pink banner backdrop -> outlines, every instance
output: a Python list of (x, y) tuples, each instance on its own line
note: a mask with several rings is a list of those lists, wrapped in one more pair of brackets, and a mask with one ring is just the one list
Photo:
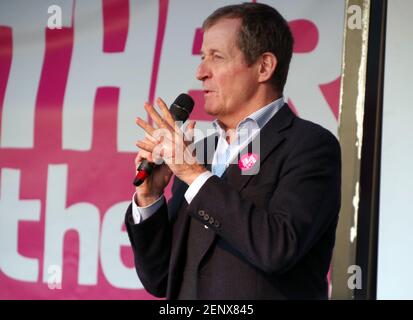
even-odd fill
[[(189, 92), (196, 100), (196, 108), (191, 117), (198, 120), (200, 128), (206, 129), (212, 119), (203, 112), (203, 98), (195, 76), (202, 40), (201, 24), (204, 18), (217, 7), (237, 1), (99, 0), (78, 1), (72, 0), (1, 1), (0, 8), (0, 110), (1, 114), (0, 153), (0, 299), (153, 299), (142, 287), (135, 271), (132, 254), (123, 224), (123, 215), (133, 193), (134, 159), (136, 152), (135, 141), (143, 135), (133, 122), (136, 116), (147, 117), (142, 103), (161, 96), (170, 102), (181, 92)], [(264, 1), (277, 8), (288, 19), (296, 41), (286, 97), (297, 114), (322, 124), (336, 134), (339, 99), (341, 49), (344, 12), (344, 1), (301, 0), (297, 1)], [(51, 29), (49, 24), (56, 13), (61, 12), (61, 28)], [(51, 6), (58, 6), (59, 11), (50, 11)]]

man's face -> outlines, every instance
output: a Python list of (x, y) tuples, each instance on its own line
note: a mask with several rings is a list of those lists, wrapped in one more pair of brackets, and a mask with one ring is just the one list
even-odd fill
[(203, 82), (203, 86), (205, 101), (205, 111), (209, 114), (214, 116), (225, 123), (227, 119), (237, 118), (249, 108), (254, 97), (258, 83), (257, 74), (257, 68), (255, 64), (249, 67), (246, 62), (243, 54), (236, 44), (238, 30), (241, 25), (241, 19), (222, 19), (206, 30), (204, 34), (202, 49), (202, 61), (197, 70), (197, 78)]

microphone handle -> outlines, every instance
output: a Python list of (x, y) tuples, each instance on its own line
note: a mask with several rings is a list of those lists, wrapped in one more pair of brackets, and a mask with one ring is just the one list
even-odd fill
[[(189, 115), (193, 109), (194, 103), (193, 99), (189, 95), (185, 94), (180, 94), (175, 100), (171, 106), (169, 110), (170, 110), (171, 114), (175, 121), (180, 121), (184, 122), (188, 119)], [(133, 182), (134, 185), (137, 186), (141, 185), (147, 177), (151, 174), (153, 170), (156, 166), (156, 164), (150, 163), (146, 160), (143, 160), (137, 169), (137, 173)]]
[(152, 172), (156, 164), (152, 163), (149, 163), (145, 158), (140, 164), (137, 169), (137, 173), (133, 182), (133, 184), (137, 187), (141, 185), (145, 180)]

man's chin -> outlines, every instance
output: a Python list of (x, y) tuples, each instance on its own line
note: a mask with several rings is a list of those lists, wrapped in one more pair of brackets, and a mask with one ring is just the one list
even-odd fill
[(216, 112), (214, 112), (211, 110), (205, 108), (204, 110), (206, 114), (208, 114), (210, 116), (215, 117), (216, 116)]
[(218, 112), (219, 111), (217, 107), (213, 106), (209, 106), (206, 104), (205, 103), (204, 110), (208, 115), (215, 117), (217, 116)]
[(205, 110), (205, 111), (209, 116), (216, 117), (217, 113), (218, 112), (214, 112), (209, 110)]

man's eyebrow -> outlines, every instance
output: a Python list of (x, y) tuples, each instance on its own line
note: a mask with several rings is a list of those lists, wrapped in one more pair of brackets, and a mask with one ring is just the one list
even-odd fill
[[(210, 49), (205, 51), (209, 52), (208, 53), (212, 54), (218, 52), (220, 52), (220, 50), (216, 49)], [(201, 55), (205, 55), (206, 54), (204, 50), (201, 49), (200, 52)]]

